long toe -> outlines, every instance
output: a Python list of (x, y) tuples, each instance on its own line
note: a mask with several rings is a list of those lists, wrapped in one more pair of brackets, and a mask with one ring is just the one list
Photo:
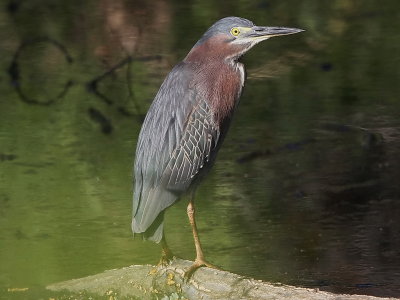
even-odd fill
[(186, 281), (190, 280), (190, 279), (196, 270), (202, 267), (206, 267), (215, 269), (220, 270), (221, 270), (221, 268), (210, 263), (204, 260), (200, 260), (196, 259), (194, 263), (190, 266), (186, 272), (185, 271), (184, 277)]
[(205, 266), (209, 268), (220, 270), (222, 270), (221, 268), (217, 266), (212, 264), (205, 261), (203, 262), (203, 266)]

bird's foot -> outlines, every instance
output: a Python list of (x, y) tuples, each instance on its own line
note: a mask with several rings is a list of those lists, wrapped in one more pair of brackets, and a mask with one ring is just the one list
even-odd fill
[(191, 277), (198, 268), (205, 267), (212, 268), (214, 269), (221, 270), (221, 268), (212, 264), (207, 262), (207, 261), (202, 258), (203, 259), (196, 258), (195, 262), (191, 265), (187, 271), (185, 272), (184, 277), (186, 281), (189, 281)]
[(172, 253), (172, 252), (168, 251), (170, 252), (166, 253), (163, 252), (159, 262), (157, 266), (164, 267), (170, 264), (170, 263), (175, 257)]
[(158, 263), (155, 267), (150, 270), (148, 275), (153, 275), (157, 273), (159, 269), (165, 267), (169, 265), (172, 260), (176, 258), (172, 253), (173, 252), (168, 251), (168, 253), (166, 253), (163, 251), (160, 259)]
[(159, 262), (157, 266), (159, 266), (163, 267), (168, 265), (175, 257), (170, 249), (167, 244), (164, 238), (163, 239), (161, 242), (162, 242), (162, 246), (161, 257)]

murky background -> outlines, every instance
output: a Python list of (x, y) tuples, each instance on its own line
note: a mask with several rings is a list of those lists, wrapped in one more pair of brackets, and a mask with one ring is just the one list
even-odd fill
[[(198, 191), (197, 200), (199, 229), (208, 260), (230, 271), (259, 279), (321, 289), (329, 291), (400, 297), (400, 101), (400, 2), (396, 0), (277, 1), (133, 1), (115, 0), (87, 1), (3, 0), (0, 10), (0, 298), (33, 296), (35, 291), (50, 283), (84, 276), (133, 264), (158, 263), (160, 251), (159, 245), (132, 239), (130, 228), (132, 188), (131, 172), (136, 141), (144, 114), (164, 77), (175, 63), (182, 59), (205, 30), (217, 19), (230, 15), (246, 17), (258, 24), (304, 28), (306, 33), (271, 39), (255, 47), (243, 58), (248, 70), (248, 79), (241, 103), (214, 169)], [(195, 253), (190, 229), (186, 216), (186, 201), (181, 201), (167, 212), (166, 232), (172, 251), (182, 258), (193, 259)]]

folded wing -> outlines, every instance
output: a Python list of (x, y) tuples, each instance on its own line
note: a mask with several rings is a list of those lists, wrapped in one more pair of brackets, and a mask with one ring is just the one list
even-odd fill
[(135, 168), (135, 190), (133, 204), (133, 214), (132, 229), (134, 233), (147, 232), (147, 237), (157, 242), (161, 240), (163, 222), (162, 218), (164, 209), (173, 204), (191, 185), (200, 171), (207, 165), (219, 139), (219, 132), (213, 121), (213, 115), (207, 102), (196, 89), (190, 86), (190, 77), (185, 64), (181, 63), (174, 68), (165, 80), (148, 112), (140, 134), (136, 153)]

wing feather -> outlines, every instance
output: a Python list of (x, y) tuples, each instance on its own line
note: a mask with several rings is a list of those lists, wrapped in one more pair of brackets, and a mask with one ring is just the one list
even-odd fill
[[(135, 190), (133, 202), (133, 212), (132, 229), (134, 233), (146, 232), (159, 215), (163, 212), (165, 208), (173, 204), (190, 186), (196, 176), (209, 160), (211, 152), (217, 145), (219, 137), (218, 127), (214, 123), (212, 112), (207, 102), (196, 89), (190, 86), (190, 77), (185, 64), (181, 63), (174, 68), (163, 83), (147, 114), (140, 133), (137, 147), (134, 171), (135, 179)], [(162, 220), (159, 227), (153, 230), (157, 233), (152, 239), (158, 242), (162, 236)]]

